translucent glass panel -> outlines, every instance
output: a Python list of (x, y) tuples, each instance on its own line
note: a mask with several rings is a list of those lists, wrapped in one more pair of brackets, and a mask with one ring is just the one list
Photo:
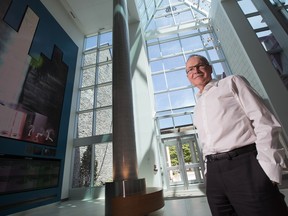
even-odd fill
[(104, 135), (112, 133), (112, 32), (107, 32), (86, 38), (84, 51), (79, 90), (77, 117), (77, 125), (75, 137), (81, 139), (80, 143), (84, 145), (74, 147), (74, 165), (72, 187), (75, 188), (81, 187), (102, 186), (107, 182), (112, 181), (112, 143), (104, 143), (100, 139), (100, 143), (89, 143), (89, 139), (84, 139), (83, 143), (81, 138)]
[(190, 85), (190, 84), (186, 76), (186, 72), (185, 69), (180, 69), (182, 70), (177, 70), (167, 73), (166, 74), (167, 83), (168, 89), (180, 88), (181, 87)]
[(263, 20), (262, 16), (260, 15), (257, 16), (249, 17), (248, 20), (250, 24), (254, 30), (257, 29), (265, 27), (267, 27), (267, 25)]
[(74, 160), (73, 173), (72, 184), (72, 188), (85, 187), (89, 187), (91, 182), (91, 157), (92, 145), (88, 146), (78, 147), (74, 148)]
[[(190, 107), (190, 111), (195, 105), (195, 94), (197, 91), (191, 85), (187, 78), (185, 66), (186, 60), (191, 54), (199, 54), (205, 56), (210, 61), (213, 68), (213, 78), (222, 78), (225, 72), (226, 75), (230, 74), (229, 69), (224, 62), (224, 56), (219, 44), (218, 40), (213, 32), (213, 30), (209, 24), (195, 30), (182, 31), (181, 34), (172, 34), (163, 36), (159, 35), (156, 39), (147, 40), (148, 53), (151, 67), (153, 87), (155, 98), (155, 110), (157, 114), (166, 111), (170, 111), (172, 113), (184, 107)], [(165, 125), (168, 127), (172, 125), (175, 126), (175, 122), (167, 120), (160, 121), (161, 128)], [(183, 118), (182, 120), (183, 124), (187, 124)], [(177, 126), (181, 126), (180, 121), (178, 121)]]
[(144, 29), (145, 29), (148, 24), (149, 21), (154, 14), (156, 8), (162, 0), (136, 0), (136, 3), (140, 19), (142, 25)]
[(113, 163), (112, 165), (113, 160), (112, 153), (112, 143), (104, 143), (96, 145), (95, 146), (95, 157), (96, 165), (97, 165), (95, 169), (96, 174), (95, 176), (93, 185), (96, 186), (101, 186), (105, 184), (105, 182), (111, 182), (113, 179), (112, 172), (113, 174), (112, 168), (113, 170)]
[(77, 129), (76, 137), (79, 138), (87, 137), (92, 136), (93, 122), (93, 112), (91, 111), (92, 112), (87, 112), (78, 114)]
[(100, 34), (100, 42), (99, 40), (100, 47), (105, 46), (112, 45), (112, 32), (108, 32)]
[[(73, 170), (72, 187), (74, 188), (94, 186), (101, 186), (105, 184), (105, 182), (112, 182), (112, 143), (102, 143), (102, 144), (83, 146), (74, 148), (74, 163)], [(92, 151), (94, 147), (94, 152)], [(93, 159), (93, 164), (91, 163)]]
[[(182, 113), (186, 111), (190, 114), (185, 114), (178, 116), (173, 116), (173, 113), (167, 113), (166, 112), (167, 117), (159, 118), (158, 121), (160, 128), (171, 128), (180, 127), (184, 125), (192, 125), (193, 123), (192, 115), (191, 110), (192, 112), (191, 108), (187, 109), (180, 109), (174, 112), (174, 114), (178, 112), (177, 111), (180, 113)], [(170, 114), (170, 116), (168, 115)]]
[(88, 37), (85, 39), (85, 43), (84, 50), (88, 50), (92, 48), (94, 48), (98, 45), (97, 44), (98, 35), (96, 35), (94, 36)]
[(111, 106), (112, 104), (112, 85), (108, 85), (106, 86), (98, 86), (96, 90), (97, 91), (96, 95), (97, 101), (96, 100), (96, 105), (97, 109), (99, 107)]
[(179, 88), (181, 87), (190, 85), (190, 84), (186, 76), (185, 68), (180, 70), (177, 70), (165, 73), (163, 73), (152, 75), (153, 84), (154, 92), (167, 91), (165, 90)]
[(86, 38), (85, 43), (85, 48), (83, 58), (83, 63), (79, 93), (76, 138), (86, 137), (111, 133), (112, 115), (112, 42), (112, 32), (106, 32), (98, 35)]
[(203, 48), (203, 43), (201, 38), (199, 34), (198, 36), (197, 36), (186, 38), (181, 39), (181, 43), (184, 51), (188, 51), (192, 50), (193, 51), (198, 49)]
[(84, 89), (80, 91), (80, 104), (79, 111), (93, 109), (95, 105), (96, 108), (106, 106), (111, 106), (112, 104), (112, 86), (110, 85), (106, 86), (98, 86), (96, 89), (96, 104), (94, 104), (95, 92), (94, 88)]
[(161, 43), (160, 46), (161, 51), (163, 56), (174, 54), (180, 52), (181, 52), (181, 48), (180, 43), (177, 39), (176, 41), (170, 41), (165, 43)]
[(247, 14), (253, 13), (258, 11), (255, 7), (251, 0), (240, 0), (242, 1), (238, 1), (238, 3), (244, 13), (244, 14), (248, 15)]
[(81, 91), (80, 94), (80, 104), (79, 109), (80, 111), (90, 109), (92, 109), (94, 104), (94, 89), (92, 88), (88, 89), (86, 89)]
[(103, 50), (100, 50), (99, 53), (99, 63), (103, 62), (107, 62), (112, 60), (112, 49), (107, 49)]
[(169, 0), (162, 0), (160, 7), (157, 8), (153, 18), (150, 22), (146, 30), (154, 30), (158, 28), (162, 28), (181, 24), (193, 21), (197, 19), (200, 20), (206, 18), (209, 12), (211, 2), (205, 0), (197, 1), (193, 0), (187, 1), (172, 0), (168, 1)]
[(163, 59), (164, 69), (166, 70), (170, 70), (175, 69), (181, 67), (183, 67), (185, 64), (185, 60), (183, 56), (182, 55), (180, 56), (172, 57)]
[(98, 66), (97, 83), (100, 84), (110, 82), (112, 82), (112, 63), (109, 64), (101, 65)]
[(192, 116), (190, 115), (180, 115), (182, 116), (177, 116), (173, 117), (174, 119), (174, 127), (176, 127), (186, 125), (192, 125), (193, 123)]
[(101, 109), (96, 111), (96, 130), (95, 135), (99, 135), (112, 133), (112, 108), (104, 108), (106, 109)]
[[(213, 78), (217, 78), (218, 75), (219, 77), (220, 76), (224, 74), (228, 75), (230, 74), (227, 74), (227, 66), (222, 62), (218, 63), (214, 63), (212, 64), (213, 72), (216, 74), (216, 77)], [(226, 66), (226, 68), (222, 67), (225, 66)], [(214, 77), (214, 74), (213, 75)]]
[(92, 64), (96, 64), (96, 59), (97, 55), (96, 51), (94, 52), (88, 52), (84, 54), (83, 59), (83, 66), (91, 65)]
[(182, 9), (182, 8), (183, 7), (187, 7), (183, 5), (182, 7), (180, 7), (179, 5), (178, 10), (180, 11), (177, 13), (179, 14), (175, 13), (174, 14), (175, 23), (178, 24), (184, 23), (188, 21), (193, 19), (193, 17), (195, 17), (190, 9), (188, 10), (183, 10), (183, 9), (187, 9), (185, 8)]
[(93, 68), (83, 69), (82, 72), (82, 78), (81, 87), (85, 87), (94, 85), (95, 83), (96, 69), (94, 66)]

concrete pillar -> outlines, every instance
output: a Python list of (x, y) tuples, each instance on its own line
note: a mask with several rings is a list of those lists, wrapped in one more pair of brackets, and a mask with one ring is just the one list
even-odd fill
[(138, 179), (138, 171), (134, 123), (131, 75), (129, 38), (128, 23), (128, 13), (126, 0), (113, 0), (113, 78), (113, 82), (112, 86), (113, 90), (113, 166), (113, 182), (106, 183), (105, 188), (105, 216), (112, 215), (113, 201), (116, 197), (120, 198), (137, 194), (143, 194), (146, 189), (145, 179)]
[(134, 125), (133, 107), (132, 94), (131, 74), (130, 59), (129, 32), (128, 29), (128, 17), (127, 4), (126, 0), (114, 0), (113, 3), (114, 10), (113, 17), (113, 180), (118, 181), (132, 179), (137, 179), (138, 175), (137, 160)]

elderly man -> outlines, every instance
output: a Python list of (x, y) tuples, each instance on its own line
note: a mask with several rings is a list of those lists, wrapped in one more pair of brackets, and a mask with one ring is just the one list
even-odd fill
[(194, 115), (194, 123), (198, 130), (201, 146), (206, 163), (206, 172), (207, 184), (206, 189), (208, 202), (213, 216), (224, 216), (228, 215), (247, 216), (288, 216), (288, 212), (284, 197), (279, 191), (277, 184), (281, 183), (282, 172), (282, 168), (285, 167), (284, 160), (284, 150), (278, 148), (278, 139), (281, 126), (273, 115), (264, 104), (262, 100), (255, 91), (244, 78), (232, 75), (220, 80), (216, 80), (212, 79), (212, 67), (204, 56), (197, 55), (191, 55), (186, 62), (186, 70), (188, 79), (193, 85), (199, 89)]

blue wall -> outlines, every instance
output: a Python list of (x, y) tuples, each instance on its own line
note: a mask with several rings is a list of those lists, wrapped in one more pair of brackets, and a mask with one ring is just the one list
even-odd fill
[[(40, 188), (36, 190), (28, 190), (24, 192), (11, 193), (0, 193), (0, 215), (5, 215), (46, 204), (61, 200), (61, 189), (63, 174), (67, 136), (70, 112), (73, 86), (78, 48), (66, 32), (65, 32), (39, 0), (0, 0), (3, 2), (10, 2), (10, 6), (6, 12), (5, 17), (0, 22), (4, 22), (17, 32), (21, 25), (27, 7), (31, 8), (39, 17), (39, 21), (28, 55), (34, 58), (44, 55), (51, 60), (56, 47), (63, 52), (62, 60), (67, 66), (68, 70), (59, 128), (57, 143), (56, 145), (45, 145), (32, 142), (0, 137), (0, 170), (7, 161), (25, 161), (29, 160), (47, 162), (47, 164), (58, 161), (60, 165), (59, 180), (56, 186), (45, 188)], [(3, 172), (0, 176), (0, 185), (3, 178), (7, 177), (5, 181), (7, 182), (8, 175), (3, 177)], [(1, 35), (1, 27), (0, 30)], [(1, 51), (1, 43), (0, 46)]]

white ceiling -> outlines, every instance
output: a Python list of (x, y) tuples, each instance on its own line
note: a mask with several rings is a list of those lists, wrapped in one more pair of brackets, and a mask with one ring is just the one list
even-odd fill
[[(107, 29), (107, 30), (112, 29), (113, 23), (113, 0), (60, 0), (61, 4), (63, 5), (65, 9), (70, 15), (78, 27), (84, 35), (89, 35), (95, 33), (100, 30)], [(127, 0), (127, 4), (129, 17), (129, 23), (135, 22), (139, 20), (135, 4), (135, 0)]]

